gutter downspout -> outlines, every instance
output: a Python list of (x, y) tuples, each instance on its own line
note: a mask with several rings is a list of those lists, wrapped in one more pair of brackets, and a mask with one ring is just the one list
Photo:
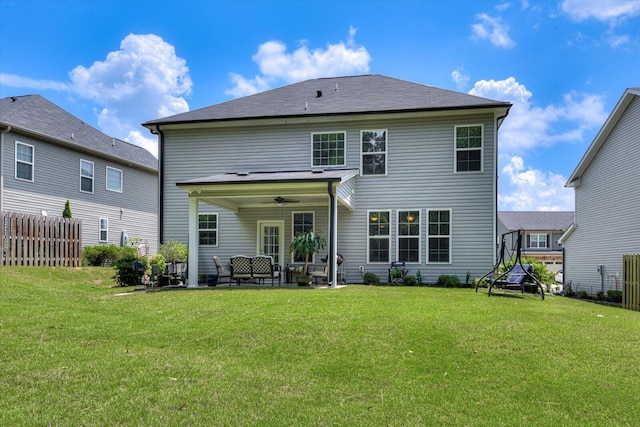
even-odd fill
[(494, 196), (494, 211), (493, 226), (494, 244), (493, 253), (494, 251), (493, 260), (497, 259), (498, 241), (498, 233), (497, 229), (498, 219), (498, 182), (499, 178), (498, 169), (498, 132), (500, 127), (502, 123), (509, 113), (509, 108), (504, 115), (496, 117), (496, 121), (494, 141), (494, 169), (495, 173)]
[(328, 181), (328, 194), (330, 199), (329, 214), (329, 237), (328, 266), (328, 280), (330, 284), (329, 286), (334, 288), (337, 287), (337, 281), (336, 262), (337, 258), (336, 233), (337, 212), (336, 207), (336, 200), (333, 191), (333, 186), (331, 181)]
[(156, 125), (155, 130), (158, 136), (158, 209), (158, 250), (160, 244), (164, 243), (163, 236), (163, 217), (164, 219), (163, 210), (163, 182), (164, 160), (164, 134), (161, 130), (159, 125)]
[(4, 150), (4, 134), (9, 133), (13, 127), (7, 125), (7, 128), (3, 130), (0, 130), (0, 211), (4, 210), (3, 203), (4, 205), (4, 172), (3, 168), (4, 160), (3, 162)]

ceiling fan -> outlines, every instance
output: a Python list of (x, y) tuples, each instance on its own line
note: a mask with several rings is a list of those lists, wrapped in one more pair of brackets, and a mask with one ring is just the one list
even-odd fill
[(299, 200), (287, 199), (283, 197), (279, 196), (278, 196), (274, 198), (274, 202), (278, 204), (293, 203), (299, 203)]

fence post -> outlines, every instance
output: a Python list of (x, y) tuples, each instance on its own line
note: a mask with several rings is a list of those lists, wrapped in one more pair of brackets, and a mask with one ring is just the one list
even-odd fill
[(625, 254), (623, 257), (623, 308), (636, 311), (640, 311), (640, 254)]

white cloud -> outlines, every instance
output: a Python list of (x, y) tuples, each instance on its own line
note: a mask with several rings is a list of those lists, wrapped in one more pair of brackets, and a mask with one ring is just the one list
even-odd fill
[(583, 0), (564, 0), (561, 5), (561, 10), (571, 18), (578, 22), (587, 20), (591, 18), (605, 22), (613, 23), (617, 20), (640, 15), (640, 3), (636, 0), (609, 0), (605, 1)]
[(574, 189), (564, 187), (567, 178), (561, 175), (529, 168), (525, 166), (523, 158), (519, 156), (511, 156), (506, 158), (507, 164), (501, 168), (502, 176), (500, 183), (498, 202), (498, 210), (530, 211), (574, 211)]
[(533, 95), (525, 86), (517, 82), (513, 76), (503, 80), (482, 80), (477, 82), (469, 92), (470, 94), (498, 100), (511, 102), (513, 106), (510, 111), (509, 117), (501, 128), (500, 141), (501, 150), (509, 151), (514, 150), (521, 151), (531, 149), (537, 146), (549, 146), (561, 142), (581, 142), (584, 132), (599, 127), (607, 118), (602, 97), (597, 95), (574, 92), (564, 95), (561, 105), (549, 105), (545, 107), (534, 106), (530, 101)]
[(470, 77), (464, 73), (462, 68), (455, 70), (451, 72), (451, 77), (454, 82), (455, 82), (458, 89), (463, 89), (467, 87), (470, 80)]
[(5, 74), (1, 76), (2, 84), (7, 86), (68, 91), (94, 102), (99, 127), (104, 133), (144, 147), (157, 156), (157, 144), (153, 139), (142, 137), (140, 122), (183, 112), (190, 109), (184, 96), (191, 94), (192, 83), (185, 60), (177, 56), (174, 47), (155, 34), (141, 35), (130, 34), (122, 40), (119, 50), (108, 53), (104, 61), (95, 61), (89, 68), (79, 65), (69, 72), (70, 82), (59, 82), (33, 79)]
[(368, 72), (371, 58), (365, 47), (355, 45), (355, 38), (356, 30), (350, 26), (348, 41), (335, 44), (329, 44), (324, 48), (309, 49), (305, 41), (294, 51), (288, 54), (286, 45), (280, 41), (268, 41), (260, 45), (257, 52), (252, 58), (259, 67), (261, 74), (249, 79), (235, 73), (228, 74), (234, 86), (225, 92), (234, 97), (244, 96), (269, 89), (279, 83), (289, 84), (295, 82), (315, 78), (355, 74)]
[(509, 37), (508, 33), (509, 27), (502, 23), (501, 17), (491, 17), (484, 13), (482, 13), (475, 16), (481, 22), (473, 25), (472, 26), (472, 30), (475, 37), (483, 40), (487, 39), (495, 46), (507, 49), (513, 47), (517, 44)]

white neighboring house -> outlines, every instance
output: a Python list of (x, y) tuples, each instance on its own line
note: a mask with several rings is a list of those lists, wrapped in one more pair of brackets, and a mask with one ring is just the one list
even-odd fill
[(623, 254), (640, 254), (640, 88), (627, 88), (565, 185), (575, 189), (575, 222), (560, 239), (565, 251), (564, 279), (565, 285), (571, 284), (573, 290), (584, 290), (591, 294), (612, 289), (622, 290)]
[(82, 219), (82, 245), (87, 246), (112, 243), (119, 245), (124, 234), (131, 238), (140, 237), (153, 254), (157, 249), (158, 178), (157, 159), (145, 149), (106, 135), (39, 95), (0, 98), (0, 210), (61, 217), (65, 204), (69, 200), (73, 218)]

